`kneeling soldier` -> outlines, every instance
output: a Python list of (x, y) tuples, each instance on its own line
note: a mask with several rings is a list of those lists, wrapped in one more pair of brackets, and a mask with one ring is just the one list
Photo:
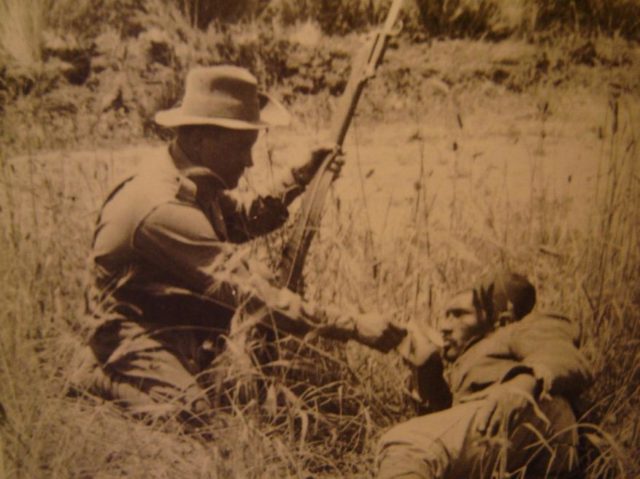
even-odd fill
[(274, 230), (287, 221), (287, 207), (313, 177), (329, 148), (315, 150), (306, 164), (293, 170), (282, 182), (282, 194), (257, 198), (246, 208), (237, 203), (227, 191), (235, 188), (245, 169), (252, 165), (252, 149), (260, 129), (288, 122), (288, 112), (271, 97), (258, 93), (256, 79), (247, 71), (232, 65), (193, 69), (189, 74), (182, 106), (156, 114), (156, 123), (176, 129), (176, 137), (166, 152), (142, 164), (138, 171), (119, 184), (108, 196), (100, 212), (92, 244), (93, 288), (91, 311), (95, 324), (89, 343), (89, 363), (74, 376), (75, 387), (111, 399), (134, 413), (158, 415), (193, 414), (211, 406), (200, 376), (224, 346), (234, 313), (238, 308), (258, 314), (257, 323), (267, 329), (302, 335), (314, 331), (323, 336), (343, 340), (352, 339), (384, 351), (396, 346), (406, 332), (375, 315), (357, 316), (317, 310), (287, 289), (279, 288), (270, 277), (258, 273), (238, 251), (237, 245)]

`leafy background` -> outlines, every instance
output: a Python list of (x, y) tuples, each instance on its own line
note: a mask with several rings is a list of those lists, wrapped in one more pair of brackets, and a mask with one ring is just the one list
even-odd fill
[[(297, 118), (291, 130), (268, 132), (256, 146), (256, 171), (248, 176), (246, 189), (269, 182), (273, 172), (302, 160), (311, 143), (325, 137), (335, 103), (345, 85), (353, 55), (386, 13), (390, 1), (304, 0), (98, 0), (4, 0), (0, 1), (1, 218), (0, 365), (0, 477), (370, 477), (376, 440), (385, 428), (415, 414), (408, 370), (395, 355), (384, 356), (358, 346), (292, 341), (280, 345), (284, 359), (262, 402), (243, 399), (259, 371), (234, 356), (221, 366), (238, 383), (233, 409), (219, 412), (207, 431), (187, 432), (171, 422), (146, 425), (125, 418), (107, 403), (65, 395), (79, 343), (87, 328), (82, 318), (86, 263), (93, 222), (110, 184), (133, 164), (154, 154), (169, 134), (153, 125), (153, 114), (178, 102), (189, 67), (231, 62), (252, 69), (262, 85), (284, 101)], [(498, 264), (527, 272), (540, 292), (540, 307), (564, 312), (581, 322), (585, 352), (594, 365), (596, 380), (581, 406), (582, 464), (586, 477), (637, 477), (640, 436), (639, 352), (640, 178), (638, 155), (639, 32), (640, 4), (637, 0), (451, 0), (405, 2), (403, 33), (393, 41), (377, 77), (368, 86), (347, 144), (347, 163), (326, 210), (325, 220), (307, 266), (308, 296), (320, 302), (382, 312), (402, 321), (435, 322), (445, 293), (468, 284), (469, 279)], [(277, 259), (286, 230), (252, 246), (254, 253)]]

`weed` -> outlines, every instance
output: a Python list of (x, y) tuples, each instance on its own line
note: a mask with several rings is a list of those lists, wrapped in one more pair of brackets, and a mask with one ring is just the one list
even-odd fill
[[(187, 433), (171, 422), (146, 425), (130, 420), (108, 404), (65, 396), (69, 372), (83, 330), (84, 273), (92, 227), (100, 204), (113, 180), (149, 151), (97, 150), (98, 140), (120, 143), (156, 135), (149, 118), (156, 109), (172, 105), (179, 96), (183, 75), (192, 64), (237, 61), (256, 70), (264, 83), (279, 87), (301, 119), (293, 133), (271, 132), (266, 152), (275, 168), (286, 165), (284, 145), (297, 136), (322, 136), (332, 109), (332, 95), (340, 91), (340, 75), (329, 82), (325, 70), (345, 70), (350, 40), (328, 39), (303, 45), (287, 37), (292, 32), (269, 23), (194, 29), (178, 8), (162, 8), (165, 2), (148, 3), (125, 23), (112, 22), (90, 37), (97, 41), (88, 82), (78, 86), (62, 80), (60, 71), (31, 70), (29, 79), (9, 78), (3, 70), (3, 105), (0, 159), (0, 313), (0, 428), (3, 437), (0, 477), (255, 477), (370, 476), (376, 439), (384, 428), (415, 413), (402, 359), (378, 354), (360, 346), (293, 340), (279, 342), (281, 361), (268, 376), (250, 365), (224, 368), (237, 385), (230, 393), (232, 408), (219, 412), (208, 429)], [(528, 274), (539, 289), (542, 308), (558, 310), (578, 319), (583, 329), (582, 345), (597, 370), (596, 382), (585, 399), (582, 421), (586, 477), (635, 477), (640, 471), (634, 462), (640, 441), (639, 309), (640, 241), (637, 101), (629, 81), (612, 89), (603, 118), (582, 118), (564, 98), (572, 89), (554, 90), (553, 81), (570, 79), (578, 70), (568, 53), (544, 45), (547, 64), (529, 63), (525, 55), (498, 55), (493, 44), (459, 42), (407, 46), (407, 62), (391, 50), (389, 68), (372, 86), (346, 148), (348, 158), (307, 263), (308, 296), (320, 303), (378, 311), (401, 322), (416, 321), (434, 325), (444, 294), (467, 284), (471, 277), (496, 266), (509, 266)], [(12, 31), (2, 39), (3, 55), (30, 65), (47, 64), (39, 33), (21, 35)], [(59, 28), (62, 21), (45, 18), (40, 1), (20, 27), (4, 19), (23, 18), (22, 2), (3, 1), (2, 34), (12, 28)], [(597, 42), (594, 65), (630, 70), (626, 54), (607, 57)], [(253, 247), (277, 260), (284, 236), (281, 232)], [(587, 2), (561, 2), (576, 7), (570, 30), (583, 30)], [(558, 144), (567, 141), (582, 163), (565, 175), (561, 167), (572, 162)], [(267, 383), (262, 403), (247, 393), (256, 379)], [(631, 14), (607, 26), (632, 35)], [(479, 20), (469, 19), (458, 34), (482, 34)], [(502, 83), (484, 70), (497, 64), (510, 78)], [(68, 25), (82, 24), (88, 13), (82, 3)], [(611, 6), (631, 13), (638, 3), (612, 2)], [(572, 123), (595, 128), (597, 141)], [(594, 184), (585, 180), (584, 172), (594, 172)], [(439, 19), (444, 33), (452, 19)], [(586, 93), (595, 104), (600, 100), (593, 90)], [(322, 52), (328, 41), (333, 53)], [(598, 168), (588, 163), (597, 155)]]

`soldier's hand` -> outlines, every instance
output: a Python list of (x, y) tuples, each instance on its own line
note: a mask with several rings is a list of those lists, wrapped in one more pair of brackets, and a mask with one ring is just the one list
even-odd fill
[(303, 315), (313, 315), (315, 311), (311, 304), (304, 301), (301, 296), (286, 288), (282, 288), (277, 291), (277, 294), (275, 300), (274, 308), (294, 318)]
[(266, 196), (261, 198), (253, 203), (249, 212), (249, 217), (251, 221), (251, 233), (254, 235), (262, 235), (275, 230), (283, 225), (287, 220), (289, 216), (289, 212), (287, 206), (281, 200), (270, 196)]
[(407, 334), (407, 330), (392, 323), (378, 314), (374, 313), (367, 313), (355, 317), (355, 326), (356, 340), (366, 345), (385, 353), (396, 347)]
[[(335, 145), (331, 144), (332, 145), (327, 144), (314, 148), (311, 152), (309, 160), (304, 164), (298, 167), (292, 169), (292, 173), (296, 182), (302, 186), (308, 185), (314, 177), (327, 156), (333, 153), (335, 149)], [(339, 165), (341, 166), (342, 163), (339, 157)]]

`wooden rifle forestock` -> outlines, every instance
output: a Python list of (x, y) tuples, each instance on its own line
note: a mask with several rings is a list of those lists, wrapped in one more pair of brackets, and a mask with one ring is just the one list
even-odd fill
[(303, 196), (299, 214), (291, 236), (285, 246), (279, 267), (279, 284), (299, 293), (302, 286), (302, 273), (306, 257), (312, 240), (320, 224), (323, 207), (331, 185), (339, 173), (335, 161), (339, 155), (358, 103), (368, 79), (372, 77), (382, 60), (389, 38), (395, 34), (394, 29), (404, 0), (393, 0), (383, 28), (372, 39), (365, 52), (366, 57), (356, 58), (344, 92), (341, 97), (336, 118), (333, 122), (332, 138), (335, 143), (334, 151), (326, 157)]

